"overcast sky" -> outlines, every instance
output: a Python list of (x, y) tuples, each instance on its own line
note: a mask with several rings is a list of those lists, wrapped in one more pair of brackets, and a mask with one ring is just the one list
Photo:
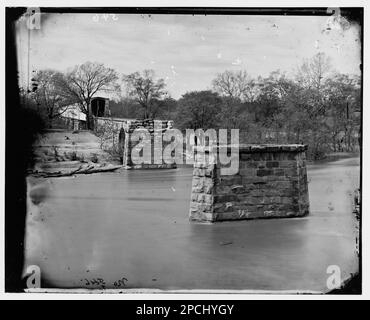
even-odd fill
[[(350, 26), (345, 30), (331, 26), (331, 31), (324, 31), (327, 27), (328, 17), (256, 16), (220, 16), (162, 15), (120, 15), (104, 17), (91, 14), (49, 14), (41, 18), (41, 30), (31, 30), (30, 49), (30, 71), (51, 68), (62, 71), (87, 61), (101, 62), (121, 73), (126, 74), (147, 69), (154, 69), (158, 77), (166, 78), (171, 96), (177, 98), (188, 91), (210, 89), (212, 80), (216, 74), (228, 70), (237, 70), (244, 69), (253, 76), (266, 76), (272, 71), (279, 69), (283, 71), (292, 72), (302, 61), (318, 52), (325, 52), (332, 60), (333, 67), (340, 72), (359, 75), (360, 51), (360, 41), (357, 26)], [(24, 21), (19, 21), (18, 32), (19, 65), (21, 82), (25, 81), (27, 73), (27, 29)]]

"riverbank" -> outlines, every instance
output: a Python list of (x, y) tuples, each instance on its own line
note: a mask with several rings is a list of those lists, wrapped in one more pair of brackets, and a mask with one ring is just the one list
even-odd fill
[(337, 152), (333, 153), (330, 153), (324, 156), (326, 157), (320, 160), (308, 160), (308, 163), (315, 163), (317, 164), (322, 163), (326, 163), (340, 160), (344, 159), (355, 158), (360, 158), (360, 153), (358, 152)]
[(120, 159), (115, 158), (101, 149), (101, 143), (98, 137), (94, 135), (91, 131), (85, 131), (59, 130), (58, 129), (45, 131), (34, 144), (33, 149), (35, 158), (33, 167), (29, 169), (29, 174), (36, 176), (67, 176), (75, 174), (91, 173), (95, 172), (115, 170), (121, 167)]

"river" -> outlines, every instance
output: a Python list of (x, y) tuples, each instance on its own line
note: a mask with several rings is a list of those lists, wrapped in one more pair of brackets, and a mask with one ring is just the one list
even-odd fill
[(130, 170), (120, 173), (106, 173), (76, 176), (67, 178), (29, 179), (29, 185), (40, 193), (37, 206), (30, 204), (27, 218), (25, 264), (40, 266), (44, 286), (60, 288), (131, 288), (186, 289), (270, 290), (327, 291), (328, 266), (335, 265), (340, 267), (342, 280), (358, 271), (358, 261), (355, 251), (355, 221), (352, 212), (353, 191), (359, 186), (359, 158), (349, 158), (322, 164), (308, 165), (310, 215), (302, 218), (255, 220), (206, 224), (190, 223), (188, 219), (192, 171), (191, 167), (168, 170)]

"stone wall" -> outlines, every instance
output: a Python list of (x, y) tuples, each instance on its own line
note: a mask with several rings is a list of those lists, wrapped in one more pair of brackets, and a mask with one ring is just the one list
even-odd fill
[(106, 117), (94, 117), (94, 132), (100, 140), (100, 147), (104, 150), (113, 154), (119, 155), (122, 159), (123, 147), (120, 141), (120, 136), (121, 132), (128, 131), (129, 123), (134, 119), (126, 119)]
[[(123, 165), (128, 169), (147, 169), (170, 168), (176, 168), (176, 163), (171, 164), (165, 163), (164, 158), (161, 162), (154, 160), (154, 155), (159, 153), (161, 154), (168, 143), (163, 142), (158, 150), (158, 143), (154, 143), (156, 138), (162, 140), (163, 134), (168, 130), (173, 128), (173, 121), (169, 120), (159, 120), (147, 119), (143, 120), (101, 117), (95, 117), (95, 133), (100, 139), (102, 149), (115, 153), (121, 157)], [(132, 135), (135, 130), (146, 130), (150, 133), (151, 153), (151, 158), (150, 163), (145, 163), (137, 164), (133, 163), (131, 155), (132, 154), (132, 150), (138, 142), (131, 139)]]
[[(160, 161), (156, 158), (155, 160), (155, 155), (162, 154), (164, 149), (168, 143), (163, 142), (163, 134), (169, 129), (173, 129), (173, 121), (167, 120), (154, 120), (151, 119), (147, 120), (135, 120), (130, 122), (126, 131), (125, 131), (123, 159), (123, 164), (128, 167), (132, 169), (155, 169), (176, 168), (176, 163), (166, 163), (164, 158)], [(139, 143), (136, 141), (132, 141), (131, 136), (136, 129), (138, 133), (141, 130), (147, 130), (149, 133), (151, 138), (150, 141), (146, 141), (147, 145), (150, 143), (151, 152), (151, 156), (150, 163), (135, 164), (132, 160), (132, 149)], [(158, 141), (156, 142), (156, 138)]]
[(197, 221), (211, 222), (227, 220), (236, 220), (262, 218), (277, 218), (306, 216), (309, 212), (309, 203), (305, 153), (308, 146), (300, 145), (244, 145), (239, 148), (239, 168), (237, 174), (231, 175), (222, 175), (219, 163), (206, 165), (198, 161), (194, 163), (192, 186), (190, 212), (190, 220)]

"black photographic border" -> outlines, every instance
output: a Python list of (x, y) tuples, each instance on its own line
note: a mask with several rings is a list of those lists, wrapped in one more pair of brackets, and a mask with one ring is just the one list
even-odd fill
[[(5, 7), (6, 22), (5, 67), (5, 215), (5, 292), (24, 292), (25, 287), (25, 281), (22, 277), (23, 264), (26, 208), (26, 170), (28, 162), (32, 160), (32, 144), (37, 133), (42, 130), (42, 124), (34, 115), (21, 108), (19, 95), (17, 57), (15, 35), (15, 22), (27, 11), (27, 7)], [(297, 7), (284, 8), (274, 7), (249, 8), (245, 7), (191, 7), (74, 7), (70, 8), (64, 7), (40, 7), (40, 13), (79, 13), (134, 14), (176, 14), (199, 15), (275, 15), (298, 16), (329, 16), (334, 13), (327, 8), (319, 7), (309, 7), (305, 8)], [(342, 288), (328, 294), (362, 294), (362, 202), (361, 200), (360, 210), (359, 233), (359, 273), (348, 283)], [(363, 27), (364, 7), (346, 7), (340, 9), (341, 15), (351, 22), (357, 23), (361, 28), (361, 60), (363, 64), (363, 56), (364, 32)], [(360, 191), (362, 200), (363, 130), (363, 71), (361, 63), (361, 134), (360, 157)]]

